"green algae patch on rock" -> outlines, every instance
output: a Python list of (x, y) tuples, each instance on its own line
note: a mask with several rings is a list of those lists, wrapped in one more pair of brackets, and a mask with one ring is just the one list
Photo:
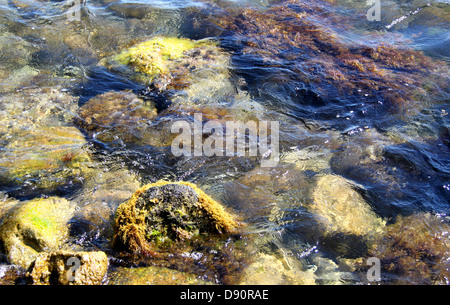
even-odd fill
[(187, 39), (171, 37), (156, 37), (154, 38), (140, 43), (128, 49), (117, 55), (116, 60), (125, 65), (132, 65), (136, 71), (144, 73), (152, 77), (161, 74), (169, 73), (169, 68), (170, 60), (175, 60), (181, 58), (185, 52), (197, 46), (197, 44), (191, 40)]
[(320, 221), (329, 233), (338, 233), (351, 234), (359, 236), (371, 235), (381, 231), (386, 223), (377, 215), (354, 188), (352, 182), (342, 177), (334, 175), (323, 175), (317, 179), (315, 188), (312, 193), (312, 203), (309, 208), (313, 212), (318, 216)]
[(71, 188), (82, 183), (83, 178), (89, 174), (91, 161), (86, 140), (79, 130), (74, 127), (60, 126), (58, 127), (42, 127), (38, 129), (24, 129), (15, 132), (0, 154), (0, 181), (8, 185), (21, 188), (25, 195), (31, 192), (38, 190), (49, 193), (53, 193), (59, 191), (63, 191), (66, 187)]
[(125, 49), (120, 53), (114, 56), (104, 59), (99, 63), (113, 70), (122, 73), (131, 78), (141, 83), (152, 86), (160, 91), (167, 90), (184, 90), (190, 86), (195, 85), (192, 89), (195, 93), (188, 92), (187, 94), (191, 95), (202, 91), (207, 92), (208, 90), (200, 82), (206, 82), (205, 86), (210, 89), (219, 90), (224, 87), (221, 85), (223, 81), (228, 79), (229, 75), (228, 69), (230, 61), (230, 55), (218, 47), (217, 43), (210, 40), (199, 40), (197, 41), (184, 38), (157, 36), (145, 41), (141, 42)]
[(38, 254), (30, 272), (27, 274), (33, 285), (100, 285), (105, 277), (108, 267), (108, 259), (105, 253), (101, 251), (90, 252), (54, 251), (56, 252), (42, 253)]
[(147, 253), (166, 249), (181, 241), (183, 243), (217, 235), (236, 232), (240, 224), (221, 205), (206, 194), (194, 184), (187, 182), (176, 182), (159, 181), (138, 189), (129, 200), (118, 207), (115, 219), (115, 233), (113, 241), (114, 246), (136, 253)]
[[(421, 285), (440, 284), (448, 284), (450, 277), (450, 236), (449, 238), (450, 224), (448, 218), (428, 213), (420, 213), (407, 216), (398, 216), (395, 223), (387, 226), (385, 230), (372, 244), (368, 252), (369, 256), (380, 258), (382, 280), (393, 281), (388, 283), (401, 284), (417, 284)], [(394, 277), (388, 277), (391, 273), (395, 275)]]
[(110, 285), (211, 285), (212, 283), (202, 280), (199, 276), (192, 274), (171, 269), (164, 267), (149, 266), (147, 267), (130, 268), (120, 267), (111, 273), (108, 283)]
[(35, 259), (39, 252), (58, 250), (68, 238), (69, 234), (68, 223), (74, 212), (74, 209), (66, 199), (57, 197), (50, 197), (48, 198), (41, 198), (19, 203), (13, 207), (3, 216), (0, 226), (0, 241), (9, 262), (28, 268)]

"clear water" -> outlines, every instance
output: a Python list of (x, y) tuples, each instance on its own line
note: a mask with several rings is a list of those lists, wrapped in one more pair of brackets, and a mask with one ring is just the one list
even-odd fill
[[(346, 235), (327, 241), (316, 229), (316, 216), (308, 209), (316, 178), (322, 175), (337, 174), (353, 182), (355, 188), (378, 216), (390, 224), (400, 215), (406, 216), (426, 212), (445, 218), (450, 212), (450, 136), (449, 77), (448, 73), (450, 4), (445, 1), (381, 1), (381, 22), (369, 22), (365, 15), (369, 7), (360, 1), (239, 1), (200, 1), (179, 0), (137, 1), (89, 0), (82, 6), (80, 22), (68, 23), (66, 13), (68, 8), (65, 2), (0, 0), (1, 94), (32, 87), (48, 88), (57, 87), (77, 97), (80, 108), (93, 96), (112, 90), (142, 90), (142, 85), (100, 65), (100, 59), (116, 53), (125, 46), (156, 35), (176, 36), (194, 39), (213, 38), (231, 57), (229, 82), (236, 92), (219, 93), (197, 102), (199, 107), (209, 106), (212, 114), (219, 105), (229, 111), (243, 108), (254, 117), (279, 121), (281, 162), (273, 169), (261, 170), (257, 159), (241, 157), (206, 157), (174, 158), (169, 147), (160, 147), (105, 143), (89, 139), (100, 165), (113, 172), (125, 169), (137, 175), (141, 183), (164, 179), (194, 181), (209, 194), (236, 212), (250, 225), (247, 234), (258, 234), (257, 251), (277, 253), (293, 265), (302, 264), (304, 270), (316, 270), (316, 283), (355, 283), (366, 282), (359, 272), (347, 271), (342, 259), (364, 256), (358, 242), (348, 242)], [(339, 87), (340, 76), (330, 81), (326, 62), (341, 68), (333, 44), (346, 49), (354, 56), (363, 54), (351, 49), (376, 48), (382, 44), (396, 49), (423, 53), (426, 59), (437, 63), (441, 71), (434, 73), (401, 66), (385, 68), (396, 77), (382, 85), (405, 94), (399, 106), (386, 97), (384, 89), (361, 85), (367, 75), (349, 74), (341, 77), (359, 85)], [(263, 44), (272, 38), (267, 29), (255, 30), (259, 21), (251, 19), (250, 11), (282, 24), (293, 25), (292, 16), (276, 19), (273, 12), (278, 7), (284, 7), (301, 15), (315, 31), (323, 31), (322, 36), (313, 36), (320, 51), (308, 49), (307, 43), (287, 47), (285, 41)], [(73, 237), (82, 247), (109, 250), (111, 222), (86, 228), (81, 221)], [(89, 204), (95, 209), (100, 207), (87, 194), (96, 189), (114, 190), (118, 184), (104, 185), (89, 185), (64, 194), (81, 208)], [(23, 195), (20, 187), (13, 190), (6, 184), (0, 186), (5, 193)], [(343, 255), (335, 244), (342, 244), (356, 248)], [(113, 212), (121, 200), (111, 199), (105, 202)], [(383, 82), (383, 75), (368, 81)], [(162, 119), (171, 120), (177, 115), (169, 114)], [(27, 193), (24, 198), (42, 195)], [(417, 56), (410, 60), (415, 63), (421, 57)], [(261, 44), (256, 49), (252, 43)]]

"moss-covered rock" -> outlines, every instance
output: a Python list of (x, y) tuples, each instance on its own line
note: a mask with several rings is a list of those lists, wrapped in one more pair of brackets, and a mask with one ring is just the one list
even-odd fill
[(32, 284), (39, 285), (100, 285), (105, 277), (108, 267), (108, 259), (105, 253), (100, 251), (94, 252), (83, 252), (55, 251), (57, 252), (41, 253), (38, 254), (31, 270), (28, 274)]
[(78, 129), (74, 127), (59, 126), (61, 127), (42, 127), (38, 129), (20, 130), (12, 134), (10, 138), (0, 154), (0, 179), (4, 184), (12, 186), (21, 195), (29, 195), (38, 191), (45, 193), (63, 193), (82, 183), (83, 178), (88, 174), (91, 160), (86, 141), (84, 137)]
[(67, 223), (73, 215), (74, 209), (65, 198), (51, 197), (49, 198), (41, 198), (19, 203), (8, 211), (1, 220), (0, 229), (0, 241), (9, 262), (28, 268), (40, 252), (58, 250), (68, 238), (69, 232)]
[(148, 90), (151, 96), (162, 94), (177, 103), (191, 104), (200, 103), (206, 104), (216, 101), (221, 97), (228, 97), (236, 92), (236, 88), (229, 80), (230, 75), (229, 70), (231, 59), (230, 55), (219, 47), (216, 43), (210, 40), (193, 40), (182, 38), (156, 36), (146, 41), (138, 43), (127, 48), (117, 55), (103, 59), (101, 63), (114, 71), (145, 85), (148, 85)]
[(124, 50), (112, 59), (112, 65), (116, 62), (122, 65), (131, 67), (134, 71), (140, 73), (134, 76), (146, 84), (153, 83), (160, 89), (181, 89), (186, 87), (192, 83), (192, 76), (206, 68), (213, 70), (227, 68), (227, 64), (229, 59), (217, 46), (214, 42), (208, 41), (196, 41), (184, 38), (157, 36), (146, 41), (139, 43)]
[(326, 228), (329, 233), (341, 233), (362, 236), (369, 234), (373, 234), (382, 230), (384, 226), (384, 221), (379, 217), (376, 214), (355, 189), (350, 181), (339, 176), (333, 175), (324, 175), (317, 178), (316, 185), (312, 193), (312, 202), (309, 207), (311, 211), (318, 215), (319, 220)]
[(117, 55), (116, 60), (125, 65), (130, 65), (137, 71), (148, 75), (152, 78), (158, 75), (169, 73), (169, 68), (170, 62), (178, 59), (182, 57), (184, 53), (196, 47), (196, 43), (188, 39), (169, 37), (156, 37), (154, 38), (140, 43), (128, 49)]
[(120, 205), (116, 211), (115, 232), (113, 243), (116, 247), (135, 253), (148, 253), (166, 249), (180, 242), (187, 243), (200, 240), (206, 237), (234, 232), (239, 226), (238, 222), (219, 204), (192, 183), (184, 182), (173, 182), (159, 181), (152, 184), (147, 185), (138, 190), (128, 201)]

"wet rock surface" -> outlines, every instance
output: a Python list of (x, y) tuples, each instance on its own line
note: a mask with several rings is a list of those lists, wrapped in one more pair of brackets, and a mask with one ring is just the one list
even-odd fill
[(7, 258), (10, 263), (17, 264), (27, 269), (41, 252), (56, 250), (63, 246), (64, 242), (68, 240), (69, 234), (68, 221), (73, 216), (74, 209), (66, 199), (55, 197), (50, 197), (46, 199), (35, 199), (28, 201), (19, 203), (8, 211), (1, 219), (0, 230), (0, 239), (3, 251), (5, 251)]
[(105, 277), (108, 267), (108, 260), (106, 254), (100, 251), (94, 252), (82, 252), (58, 251), (57, 252), (41, 253), (37, 256), (31, 271), (27, 274), (33, 285), (101, 285)]
[(127, 268), (120, 267), (111, 272), (110, 278), (108, 282), (109, 285), (211, 285), (212, 283), (201, 279), (196, 275), (178, 271), (176, 270), (163, 267), (147, 266), (149, 267)]

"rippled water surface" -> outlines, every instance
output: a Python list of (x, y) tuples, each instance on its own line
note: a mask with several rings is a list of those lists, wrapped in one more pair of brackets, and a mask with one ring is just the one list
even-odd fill
[[(382, 261), (382, 283), (449, 283), (450, 173), (449, 38), (450, 5), (445, 1), (381, 1), (381, 21), (367, 21), (365, 1), (339, 0), (278, 1), (262, 0), (170, 0), (140, 1), (90, 0), (80, 5), (79, 20), (70, 21), (67, 12), (71, 9), (64, 1), (0, 0), (0, 191), (4, 202), (14, 198), (22, 201), (41, 196), (64, 196), (77, 206), (77, 214), (71, 221), (71, 241), (78, 249), (111, 251), (112, 219), (115, 209), (141, 185), (162, 179), (194, 182), (210, 195), (237, 214), (247, 225), (240, 239), (251, 250), (240, 267), (227, 266), (225, 272), (206, 272), (201, 255), (187, 254), (193, 267), (180, 268), (214, 283), (327, 284), (367, 283), (365, 260), (374, 255)], [(277, 121), (280, 127), (279, 139), (280, 163), (267, 169), (260, 166), (260, 157), (214, 156), (175, 157), (170, 150), (170, 124), (179, 119), (191, 120), (197, 111), (207, 120)], [(170, 79), (168, 86), (140, 79), (123, 67), (110, 65), (108, 60), (130, 46), (156, 36), (178, 37), (215, 42), (220, 50), (211, 61), (211, 66), (179, 72), (188, 75), (190, 83), (186, 88)], [(148, 132), (106, 134), (83, 129), (76, 121), (82, 107), (97, 95), (128, 89), (156, 107), (158, 113), (147, 121)], [(40, 166), (37, 161), (47, 159), (48, 146), (60, 142), (64, 149), (77, 149), (78, 144), (91, 154), (89, 177), (81, 177), (76, 169), (61, 170), (51, 163), (36, 176), (19, 174)], [(74, 131), (79, 129), (81, 136), (74, 141), (59, 142), (46, 134), (70, 138)], [(62, 163), (72, 161), (71, 151), (64, 151), (59, 158)], [(428, 248), (418, 246), (428, 237), (439, 240)], [(237, 241), (230, 241), (239, 252), (245, 247)], [(111, 115), (128, 115), (125, 110), (117, 109)], [(421, 260), (424, 265), (412, 263)]]

